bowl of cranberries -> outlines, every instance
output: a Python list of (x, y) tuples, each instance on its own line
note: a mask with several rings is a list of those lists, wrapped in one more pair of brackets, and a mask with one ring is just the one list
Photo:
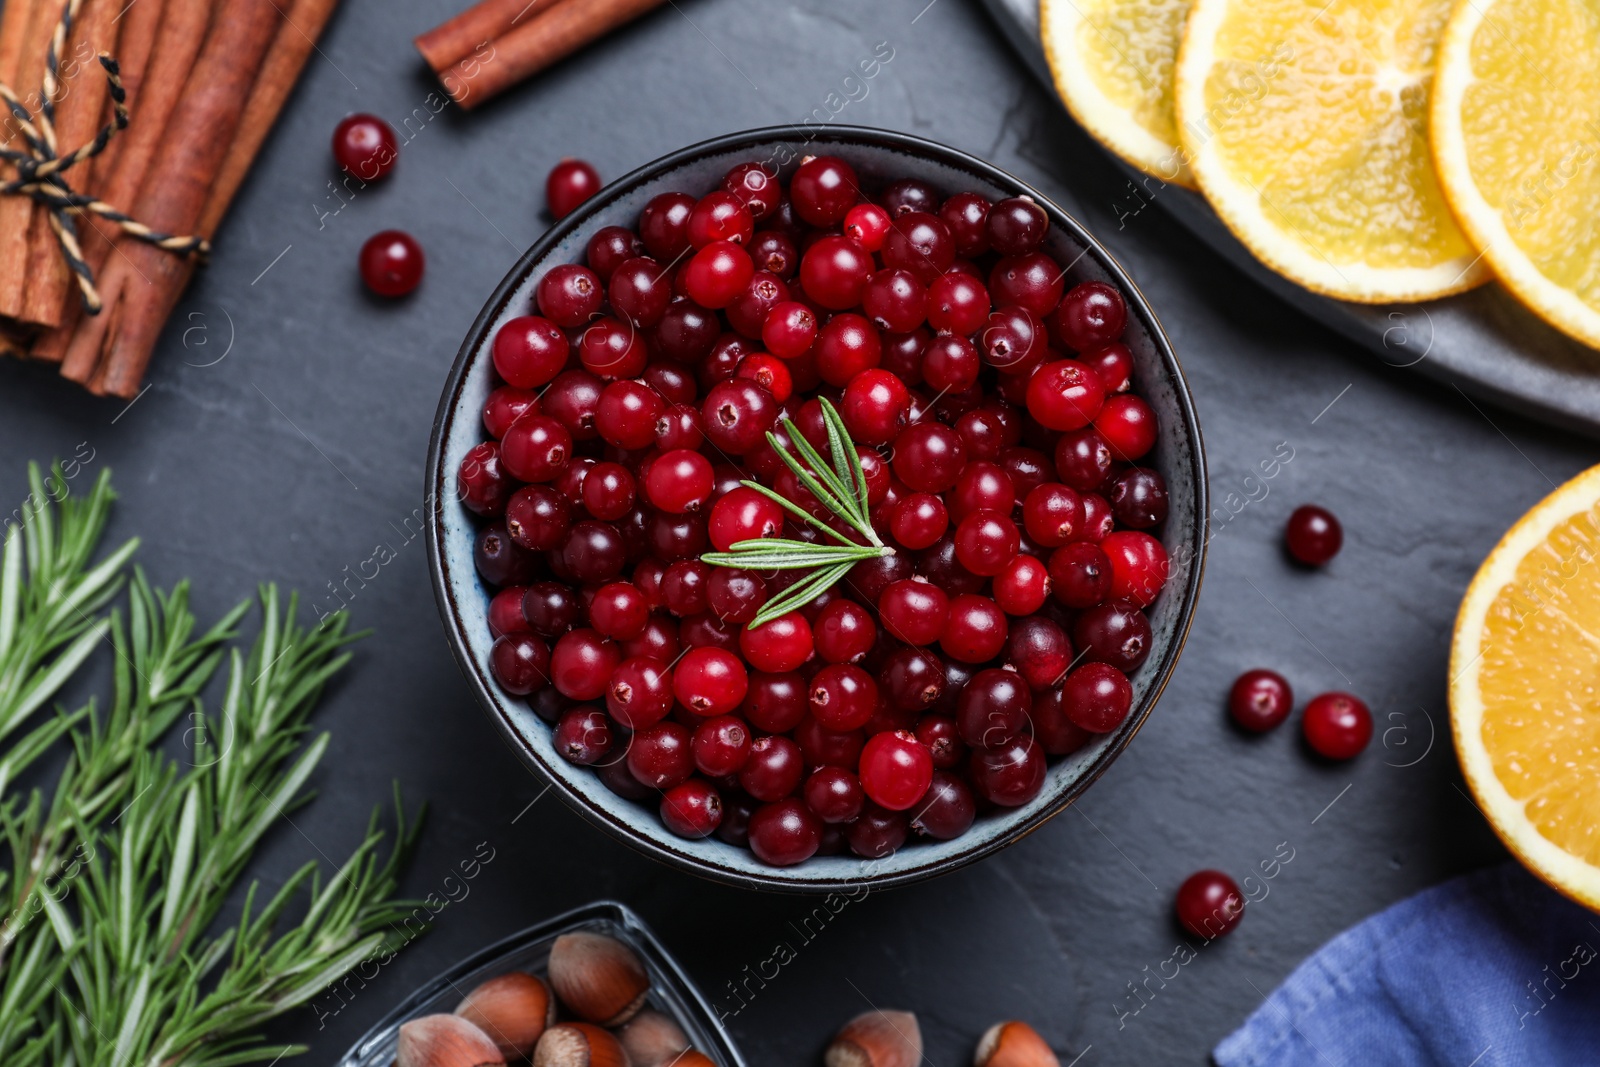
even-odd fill
[(1201, 435), (1179, 365), (1151, 310), (1118, 264), (1079, 224), (1024, 183), (969, 155), (901, 133), (833, 126), (804, 142), (783, 128), (729, 135), (667, 156), (602, 189), (558, 222), (515, 266), (481, 312), (451, 369), (431, 441), (429, 555), (437, 598), (457, 660), (506, 742), (581, 812), (648, 854), (704, 875), (747, 886), (804, 891), (910, 882), (970, 863), (1022, 837), (1080, 796), (1125, 748), (1151, 711), (1178, 658), (1199, 591), (1207, 512)]

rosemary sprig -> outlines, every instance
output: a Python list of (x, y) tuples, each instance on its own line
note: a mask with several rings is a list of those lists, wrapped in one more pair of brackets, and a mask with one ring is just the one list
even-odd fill
[[(309, 718), (323, 687), (348, 661), (347, 619), (336, 614), (309, 631), (295, 624), (295, 597), (283, 604), (274, 586), (260, 589), (261, 629), (248, 656), (229, 647), (250, 604), (242, 603), (199, 637), (184, 584), (164, 595), (127, 566), (134, 542), (92, 564), (113, 494), (104, 474), (85, 499), (46, 503), (37, 468), (30, 471), (36, 507), (7, 530), (0, 571), (0, 735), (23, 731), (0, 755), (0, 845), (11, 853), (0, 874), (0, 1062), (10, 1067), (68, 1064), (126, 1067), (219, 1067), (277, 1059), (304, 1049), (264, 1044), (258, 1032), (264, 1022), (309, 1000), (359, 964), (404, 940), (396, 925), (414, 903), (395, 899), (399, 872), (416, 834), (397, 803), (398, 836), (386, 855), (376, 813), (351, 857), (324, 884), (316, 862), (301, 868), (264, 902), (257, 884), (242, 885), (249, 860), (284, 814), (309, 800), (304, 788), (329, 743), (326, 734), (308, 740)], [(113, 697), (104, 716), (91, 704), (27, 728), (29, 718), (75, 676), (103, 640), (113, 646)], [(67, 759), (48, 799), (34, 789), (24, 799), (8, 787), (64, 739)], [(198, 697), (225, 658), (230, 665), (219, 716), (207, 717)], [(166, 755), (171, 729), (187, 711), (183, 761)], [(237, 889), (245, 889), (242, 913), (229, 925), (223, 915)], [(108, 607), (124, 583), (130, 588), (126, 610)]]
[(873, 529), (869, 511), (867, 481), (859, 456), (840, 415), (826, 398), (821, 403), (831, 462), (826, 462), (790, 419), (781, 423), (795, 456), (776, 433), (768, 432), (767, 439), (774, 451), (807, 490), (842, 523), (866, 539), (867, 544), (860, 543), (769, 488), (749, 479), (741, 482), (822, 531), (840, 544), (815, 543), (781, 538), (752, 539), (733, 544), (728, 551), (703, 554), (702, 561), (712, 565), (753, 570), (807, 570), (813, 572), (764, 605), (749, 625), (758, 627), (795, 609), (837, 583), (854, 565), (866, 559), (894, 554)]

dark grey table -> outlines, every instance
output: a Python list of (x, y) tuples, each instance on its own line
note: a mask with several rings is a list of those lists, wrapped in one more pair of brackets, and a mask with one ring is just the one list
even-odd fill
[[(637, 907), (721, 1005), (752, 1065), (814, 1063), (835, 1026), (873, 1004), (917, 1011), (935, 1067), (966, 1063), (981, 1029), (1003, 1017), (1031, 1019), (1067, 1064), (1198, 1063), (1302, 957), (1340, 929), (1425, 885), (1502, 858), (1492, 836), (1460, 790), (1445, 708), (1446, 645), (1457, 602), (1478, 561), (1520, 512), (1593, 459), (1593, 445), (1467, 401), (1453, 389), (1380, 362), (1266, 297), (1157, 210), (1115, 223), (1124, 180), (1027, 73), (970, 0), (774, 4), (681, 0), (475, 115), (442, 110), (408, 43), (460, 0), (348, 0), (224, 228), (213, 264), (178, 308), (143, 397), (131, 406), (86, 397), (42, 367), (0, 364), (0, 499), (22, 498), (24, 460), (70, 454), (86, 440), (121, 489), (113, 535), (142, 534), (142, 562), (161, 584), (191, 575), (205, 617), (273, 578), (317, 596), (387, 541), (399, 553), (351, 604), (358, 623), (377, 628), (319, 717), (334, 743), (316, 783), (321, 798), (272, 838), (256, 869), (270, 885), (308, 857), (343, 855), (396, 777), (433, 815), (406, 888), (426, 895), (487, 840), (496, 856), (436, 927), (334, 1014), (295, 1017), (274, 1036), (311, 1042), (314, 1062), (329, 1063), (408, 989), (484, 943), (557, 911), (605, 895)], [(1214, 499), (1222, 503), (1284, 441), (1294, 454), (1263, 498), (1217, 525), (1195, 628), (1173, 683), (1136, 743), (1081, 803), (1003, 855), (934, 883), (853, 901), (825, 924), (804, 925), (816, 902), (735, 892), (647, 862), (563, 808), (502, 747), (451, 663), (428, 588), (423, 544), (397, 533), (422, 502), (422, 459), (442, 377), (482, 300), (540, 229), (543, 174), (561, 155), (582, 155), (612, 177), (684, 144), (743, 127), (821, 120), (846, 97), (845, 78), (882, 41), (894, 57), (837, 120), (912, 131), (984, 156), (1047, 191), (1104, 238), (1148, 294), (1183, 357), (1206, 431)], [(1382, 738), (1350, 765), (1314, 764), (1292, 727), (1252, 740), (1230, 730), (1220, 704), (1235, 673), (1260, 664), (1284, 671), (1302, 696), (1347, 687), (1372, 703)], [(1294, 854), (1238, 930), (1159, 983), (1181, 935), (1170, 917), (1173, 890), (1192, 869), (1216, 865), (1242, 876), (1285, 844)], [(327, 143), (335, 122), (352, 109), (382, 113), (409, 138), (392, 178), (345, 201), (335, 195)], [(429, 252), (428, 278), (413, 299), (388, 305), (362, 294), (354, 256), (367, 235), (393, 225), (412, 231)], [(1286, 513), (1308, 499), (1330, 505), (1347, 527), (1347, 548), (1324, 573), (1291, 570), (1276, 547)], [(757, 990), (741, 1011), (731, 985)]]

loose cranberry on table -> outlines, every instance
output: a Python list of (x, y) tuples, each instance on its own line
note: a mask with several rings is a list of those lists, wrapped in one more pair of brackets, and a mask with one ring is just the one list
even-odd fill
[(552, 216), (558, 220), (569, 214), (598, 190), (602, 184), (598, 173), (593, 165), (581, 160), (567, 158), (557, 163), (548, 174), (545, 187), (546, 201)]
[(1373, 731), (1372, 717), (1367, 705), (1355, 696), (1340, 692), (1329, 692), (1314, 697), (1307, 704), (1302, 714), (1302, 729), (1307, 742), (1316, 753), (1330, 760), (1347, 760), (1359, 754), (1370, 741)]
[[(1074, 280), (1052, 250), (1049, 214), (1033, 200), (941, 191), (918, 179), (868, 186), (845, 160), (817, 155), (784, 176), (752, 160), (708, 188), (663, 193), (648, 201), (634, 225), (608, 225), (583, 236), (582, 261), (548, 266), (490, 345), (497, 378), (481, 413), (488, 438), (461, 459), (457, 488), (464, 507), (483, 518), (473, 556), (490, 595), (491, 673), (551, 726), (554, 749), (685, 839), (712, 837), (777, 866), (845, 852), (867, 859), (968, 832), (981, 811), (1022, 807), (1042, 794), (1051, 760), (1069, 756), (1125, 723), (1153, 635), (1146, 614), (1166, 584), (1170, 562), (1160, 540), (1168, 505), (1155, 411), (1134, 390), (1125, 301), (1112, 285)], [(570, 212), (600, 184), (591, 167), (564, 160), (549, 185), (552, 214)], [(837, 567), (820, 562), (841, 549), (850, 557)]]
[(421, 245), (407, 233), (397, 230), (386, 230), (375, 234), (363, 244), (359, 257), (359, 267), (363, 281), (372, 292), (385, 297), (400, 297), (414, 291), (421, 282), (425, 267), (425, 258)]
[(1228, 707), (1231, 717), (1242, 728), (1252, 732), (1261, 733), (1275, 728), (1287, 718), (1292, 708), (1293, 696), (1289, 683), (1281, 674), (1265, 669), (1254, 669), (1245, 672), (1236, 679), (1229, 693)]
[(1289, 518), (1285, 532), (1285, 544), (1291, 556), (1300, 563), (1313, 567), (1327, 564), (1342, 548), (1342, 527), (1337, 518), (1325, 508), (1310, 504), (1297, 507)]
[(1226, 874), (1217, 870), (1208, 869), (1195, 872), (1183, 882), (1178, 891), (1175, 905), (1178, 918), (1183, 927), (1193, 935), (1208, 941), (1227, 934), (1238, 925), (1245, 907), (1245, 899), (1235, 882)]
[(371, 181), (384, 177), (393, 167), (398, 157), (398, 143), (392, 128), (382, 119), (371, 114), (357, 113), (348, 116), (339, 123), (333, 135), (332, 151), (339, 166), (362, 181)]

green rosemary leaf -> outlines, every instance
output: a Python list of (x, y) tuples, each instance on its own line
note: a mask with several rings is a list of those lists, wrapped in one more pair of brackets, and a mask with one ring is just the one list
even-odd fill
[[(851, 474), (847, 459), (845, 442), (849, 440), (849, 435), (841, 423), (836, 424), (837, 414), (832, 404), (824, 397), (820, 402), (824, 418), (824, 425), (830, 448), (830, 456), (841, 488), (846, 490), (844, 497), (853, 503), (855, 499)], [(853, 444), (847, 450), (853, 454), (854, 450)], [(830, 418), (830, 412), (834, 417)]]
[(809, 468), (781, 447), (775, 434), (769, 434), (769, 439), (779, 457), (825, 508), (854, 524), (853, 512), (840, 494), (835, 477), (800, 433), (789, 423), (791, 438), (797, 442), (796, 447), (804, 449)]
[(748, 626), (755, 628), (784, 615), (812, 599), (841, 579), (859, 561), (849, 561), (829, 566), (806, 578), (764, 605)]
[(834, 549), (823, 546), (811, 546), (809, 551), (782, 550), (770, 551), (753, 550), (744, 552), (712, 553), (702, 557), (703, 561), (714, 565), (739, 567), (748, 570), (806, 569), (843, 562), (855, 562), (878, 555), (879, 550), (864, 546)]
[(845, 445), (842, 451), (847, 469), (840, 474), (853, 488), (853, 495), (864, 523), (864, 531), (874, 544), (881, 544), (871, 526), (867, 483), (860, 457), (849, 437), (841, 416), (830, 402), (823, 398), (821, 405), (825, 421), (831, 436), (835, 434), (843, 438)]

